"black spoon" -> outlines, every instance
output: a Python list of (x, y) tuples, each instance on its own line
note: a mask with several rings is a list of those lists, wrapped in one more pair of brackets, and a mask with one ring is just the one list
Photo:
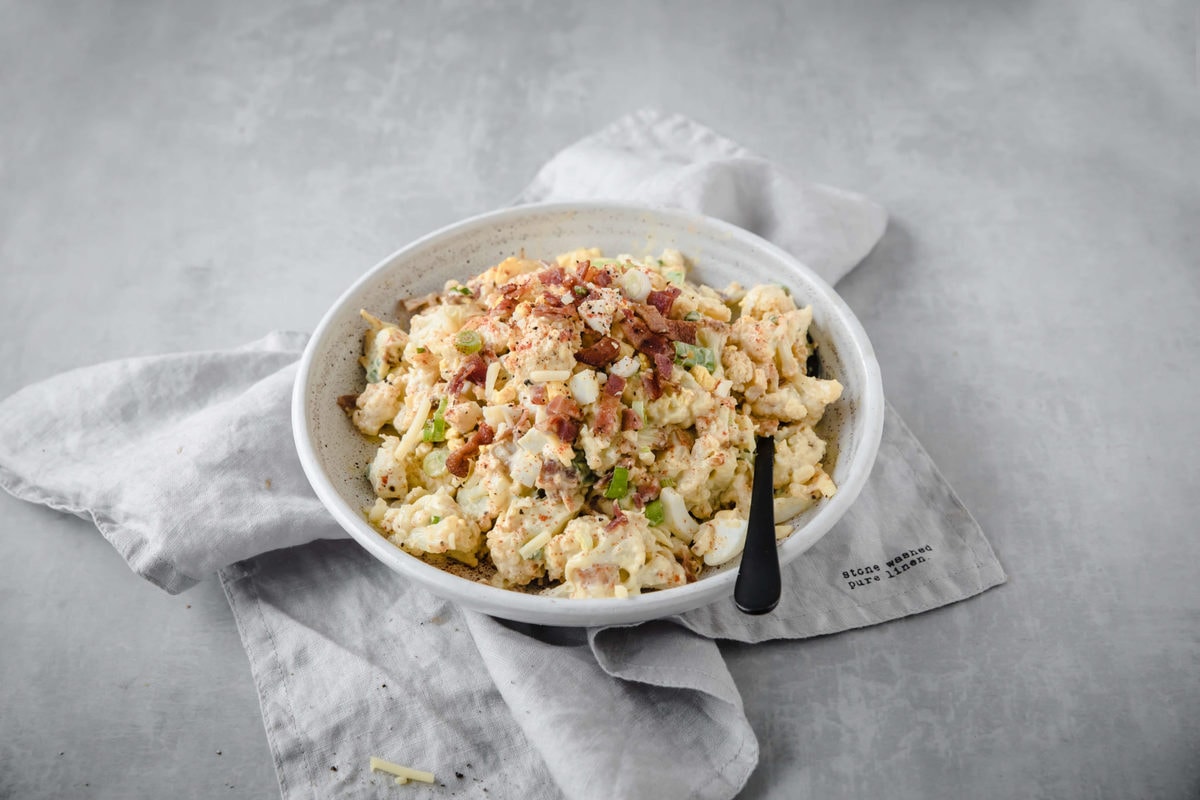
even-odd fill
[(775, 533), (773, 502), (773, 472), (775, 445), (774, 437), (760, 437), (756, 441), (756, 454), (748, 528), (734, 591), (734, 601), (739, 610), (746, 614), (759, 615), (772, 611), (780, 600), (781, 580)]

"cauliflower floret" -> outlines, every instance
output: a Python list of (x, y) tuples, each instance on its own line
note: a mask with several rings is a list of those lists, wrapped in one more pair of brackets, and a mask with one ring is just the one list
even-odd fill
[(609, 438), (604, 438), (596, 435), (591, 425), (587, 424), (582, 427), (578, 435), (576, 443), (582, 450), (588, 467), (593, 471), (599, 473), (605, 472), (613, 468), (621, 456), (621, 444), (623, 440), (619, 435)]
[(462, 330), (473, 330), (480, 334), (483, 348), (490, 350), (498, 354), (502, 354), (508, 351), (513, 333), (510, 325), (490, 315), (482, 315), (468, 318), (462, 326)]
[(569, 374), (576, 365), (575, 354), (581, 347), (581, 323), (577, 320), (528, 315), (516, 320), (516, 333), (510, 352), (502, 358), (502, 365), (516, 381), (528, 380), (534, 371), (565, 371)]
[(473, 555), (480, 545), (481, 537), (479, 527), (465, 516), (461, 508), (445, 489), (421, 496), (413, 502), (385, 512), (379, 527), (390, 534), (388, 539), (395, 544), (409, 550), (434, 554), (462, 554), (464, 560), (473, 560)]
[(622, 521), (610, 525), (606, 517), (590, 515), (573, 519), (562, 533), (552, 539), (544, 550), (550, 578), (563, 580), (571, 598), (608, 597), (640, 593), (642, 588), (655, 588), (686, 583), (686, 575), (681, 567), (668, 557), (658, 558), (664, 551), (655, 538), (645, 517), (639, 512), (628, 512)]
[(746, 291), (739, 304), (741, 317), (755, 317), (761, 319), (770, 314), (783, 314), (796, 309), (795, 303), (783, 286), (772, 284), (761, 284), (753, 287)]
[(359, 314), (370, 324), (364, 338), (364, 355), (360, 362), (365, 369), (367, 383), (373, 383), (383, 379), (400, 364), (408, 338), (407, 334), (396, 326), (384, 322), (362, 309)]
[(356, 400), (356, 408), (351, 417), (353, 423), (362, 433), (376, 436), (384, 425), (392, 422), (403, 404), (404, 392), (396, 374), (391, 374), (386, 380), (368, 384)]
[(398, 457), (398, 449), (401, 441), (400, 437), (385, 435), (383, 441), (368, 469), (368, 478), (377, 497), (394, 498), (403, 497), (408, 490), (405, 461), (402, 456)]
[(476, 520), (482, 530), (490, 530), (493, 522), (509, 504), (514, 494), (512, 483), (507, 471), (499, 459), (495, 448), (488, 448), (479, 455), (471, 474), (459, 489), (456, 495), (456, 500), (469, 518)]
[(753, 413), (758, 416), (772, 418), (784, 422), (795, 422), (805, 419), (808, 414), (808, 408), (805, 404), (803, 399), (794, 387), (786, 386), (778, 390), (765, 394), (755, 400), (752, 406)]
[[(525, 585), (546, 573), (544, 559), (538, 547), (531, 552), (525, 545), (538, 538), (544, 543), (550, 541), (579, 509), (582, 501), (575, 499), (565, 504), (556, 499), (527, 496), (514, 498), (487, 534), (487, 543), (492, 560), (502, 581), (507, 585)], [(529, 557), (522, 553), (523, 548)]]
[(725, 346), (722, 351), (721, 359), (724, 372), (724, 377), (732, 382), (732, 388), (738, 391), (742, 391), (746, 385), (752, 382), (754, 378), (754, 366), (749, 356), (733, 346)]
[(681, 318), (692, 311), (697, 312), (706, 317), (728, 323), (732, 317), (732, 312), (718, 293), (709, 287), (702, 285), (698, 286), (686, 285), (682, 287), (681, 293), (675, 300), (671, 309), (671, 316)]
[(510, 257), (468, 281), (468, 286), (474, 290), (477, 296), (484, 297), (491, 293), (497, 287), (502, 286), (520, 275), (527, 274), (541, 269), (544, 265), (540, 262), (522, 258)]
[(424, 310), (412, 317), (410, 324), (410, 342), (417, 347), (424, 347), (428, 353), (434, 354), (439, 360), (439, 367), (443, 368), (448, 364), (457, 363), (462, 357), (454, 345), (454, 336), (463, 326), (470, 317), (481, 315), (481, 309), (473, 303), (464, 303), (457, 305), (436, 305)]
[(799, 487), (808, 482), (815, 474), (816, 468), (825, 454), (825, 444), (809, 426), (796, 426), (781, 430), (782, 436), (777, 436), (774, 469), (774, 487), (776, 491), (785, 490), (786, 494), (801, 494)]

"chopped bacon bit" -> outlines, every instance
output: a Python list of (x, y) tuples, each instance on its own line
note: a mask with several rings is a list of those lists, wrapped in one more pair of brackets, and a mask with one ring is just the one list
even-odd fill
[(565, 273), (561, 267), (555, 266), (540, 273), (539, 278), (541, 282), (546, 285), (561, 285), (564, 281)]
[(612, 279), (612, 275), (604, 268), (592, 266), (589, 260), (580, 273), (584, 281), (591, 283), (599, 287), (607, 287), (611, 285)]
[(620, 351), (620, 346), (616, 339), (606, 336), (590, 347), (584, 348), (575, 354), (576, 360), (596, 368), (601, 368), (615, 361)]
[(625, 408), (622, 412), (622, 421), (621, 430), (625, 431), (629, 430), (636, 431), (641, 429), (642, 425), (641, 419), (635, 411), (629, 408)]
[(660, 334), (667, 332), (668, 328), (666, 317), (654, 306), (640, 303), (635, 303), (632, 307), (637, 314), (646, 324), (650, 331)]
[(352, 412), (355, 410), (358, 397), (356, 394), (348, 394), (337, 397), (337, 405), (344, 411), (348, 413)]
[(481, 446), (491, 444), (494, 439), (494, 430), (485, 422), (481, 422), (478, 427), (462, 446), (449, 455), (446, 460), (447, 471), (459, 478), (467, 477), (470, 465), (468, 459), (477, 454)]
[(579, 476), (573, 468), (567, 467), (556, 459), (551, 458), (544, 461), (535, 482), (536, 486), (548, 493), (552, 493), (565, 500), (572, 494), (579, 484)]
[(604, 392), (615, 397), (620, 396), (626, 385), (626, 379), (620, 375), (610, 374), (603, 388)]
[(628, 519), (621, 508), (618, 505), (614, 504), (613, 509), (613, 517), (611, 521), (605, 525), (605, 531), (612, 531), (621, 526), (627, 523)]
[(533, 416), (528, 407), (522, 406), (521, 411), (516, 421), (513, 426), (514, 438), (518, 438), (526, 432), (532, 427), (532, 422)]
[(670, 286), (663, 290), (656, 290), (652, 291), (647, 295), (646, 302), (653, 306), (663, 315), (668, 315), (675, 299), (682, 293), (678, 287)]
[(562, 442), (573, 443), (579, 432), (581, 423), (566, 416), (556, 415), (545, 418), (545, 424), (546, 429), (555, 434)]
[(656, 372), (650, 371), (642, 374), (641, 379), (642, 385), (649, 400), (655, 400), (662, 396), (663, 393), (659, 377)]
[(683, 320), (667, 319), (666, 321), (668, 337), (673, 340), (682, 341), (689, 344), (695, 344), (697, 340), (697, 323)]
[(641, 508), (647, 503), (659, 495), (661, 491), (661, 486), (657, 478), (651, 477), (650, 481), (642, 484), (637, 487), (633, 496), (632, 501), (636, 507)]
[(616, 398), (609, 395), (604, 395), (600, 398), (597, 408), (594, 430), (595, 434), (600, 437), (610, 437), (618, 431), (621, 420), (620, 412), (622, 408), (620, 401)]
[(567, 395), (558, 395), (550, 401), (547, 407), (547, 412), (552, 415), (563, 415), (576, 420), (582, 419), (583, 415), (582, 410), (578, 403), (571, 397)]
[(511, 314), (518, 304), (518, 298), (515, 296), (509, 296), (505, 295), (491, 308), (491, 313), (496, 316), (507, 316)]
[[(561, 301), (554, 297), (554, 302), (548, 303), (542, 303), (535, 305), (531, 312), (534, 315), (548, 317), (569, 318), (578, 316), (577, 311), (574, 305), (561, 306)], [(549, 300), (551, 295), (543, 299)]]
[(652, 359), (656, 369), (661, 375), (670, 377), (674, 361), (670, 353), (661, 351), (653, 354)]
[(483, 385), (487, 372), (487, 364), (481, 354), (477, 353), (469, 356), (465, 359), (462, 365), (452, 378), (448, 385), (447, 391), (449, 395), (456, 397), (462, 392), (465, 383), (469, 381), (478, 385)]
[(568, 395), (557, 395), (547, 406), (547, 416), (541, 424), (542, 428), (556, 434), (561, 441), (572, 443), (578, 435), (583, 414), (582, 410), (577, 402)]
[(535, 384), (530, 387), (530, 401), (535, 405), (545, 405), (547, 401), (547, 390), (545, 384)]
[(621, 328), (634, 347), (652, 358), (656, 369), (663, 378), (670, 378), (674, 359), (674, 348), (666, 337), (651, 332), (644, 321), (637, 317), (626, 316), (620, 323)]

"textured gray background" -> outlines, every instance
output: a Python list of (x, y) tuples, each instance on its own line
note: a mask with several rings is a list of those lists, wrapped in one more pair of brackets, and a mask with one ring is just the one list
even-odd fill
[[(982, 524), (1010, 575), (1010, 584), (947, 610), (826, 639), (725, 649), (764, 751), (745, 797), (1183, 798), (1200, 796), (1200, 541), (1196, 534), (1200, 285), (1200, 112), (1195, 4), (1098, 2), (694, 3), (357, 4), (254, 2), (0, 2), (0, 396), (60, 370), (124, 355), (235, 345), (273, 328), (310, 329), (335, 295), (374, 261), (427, 230), (506, 202), (553, 151), (624, 112), (649, 105), (687, 113), (806, 177), (869, 193), (895, 215), (882, 245), (841, 288), (877, 346), (889, 395)], [(276, 787), (248, 668), (216, 582), (172, 598), (135, 579), (89, 524), (0, 496), (0, 797), (271, 797)]]

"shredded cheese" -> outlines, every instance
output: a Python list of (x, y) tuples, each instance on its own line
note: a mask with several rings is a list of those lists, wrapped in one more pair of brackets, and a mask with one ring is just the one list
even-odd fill
[(397, 778), (397, 783), (406, 783), (410, 781), (418, 781), (432, 784), (435, 780), (434, 773), (415, 769), (393, 763), (371, 755), (370, 760), (370, 768), (372, 772), (384, 772)]
[(519, 553), (523, 559), (529, 560), (551, 540), (555, 530), (549, 529), (536, 535), (519, 548)]
[(571, 376), (571, 370), (534, 370), (529, 373), (530, 380), (535, 383), (560, 382), (566, 382)]

